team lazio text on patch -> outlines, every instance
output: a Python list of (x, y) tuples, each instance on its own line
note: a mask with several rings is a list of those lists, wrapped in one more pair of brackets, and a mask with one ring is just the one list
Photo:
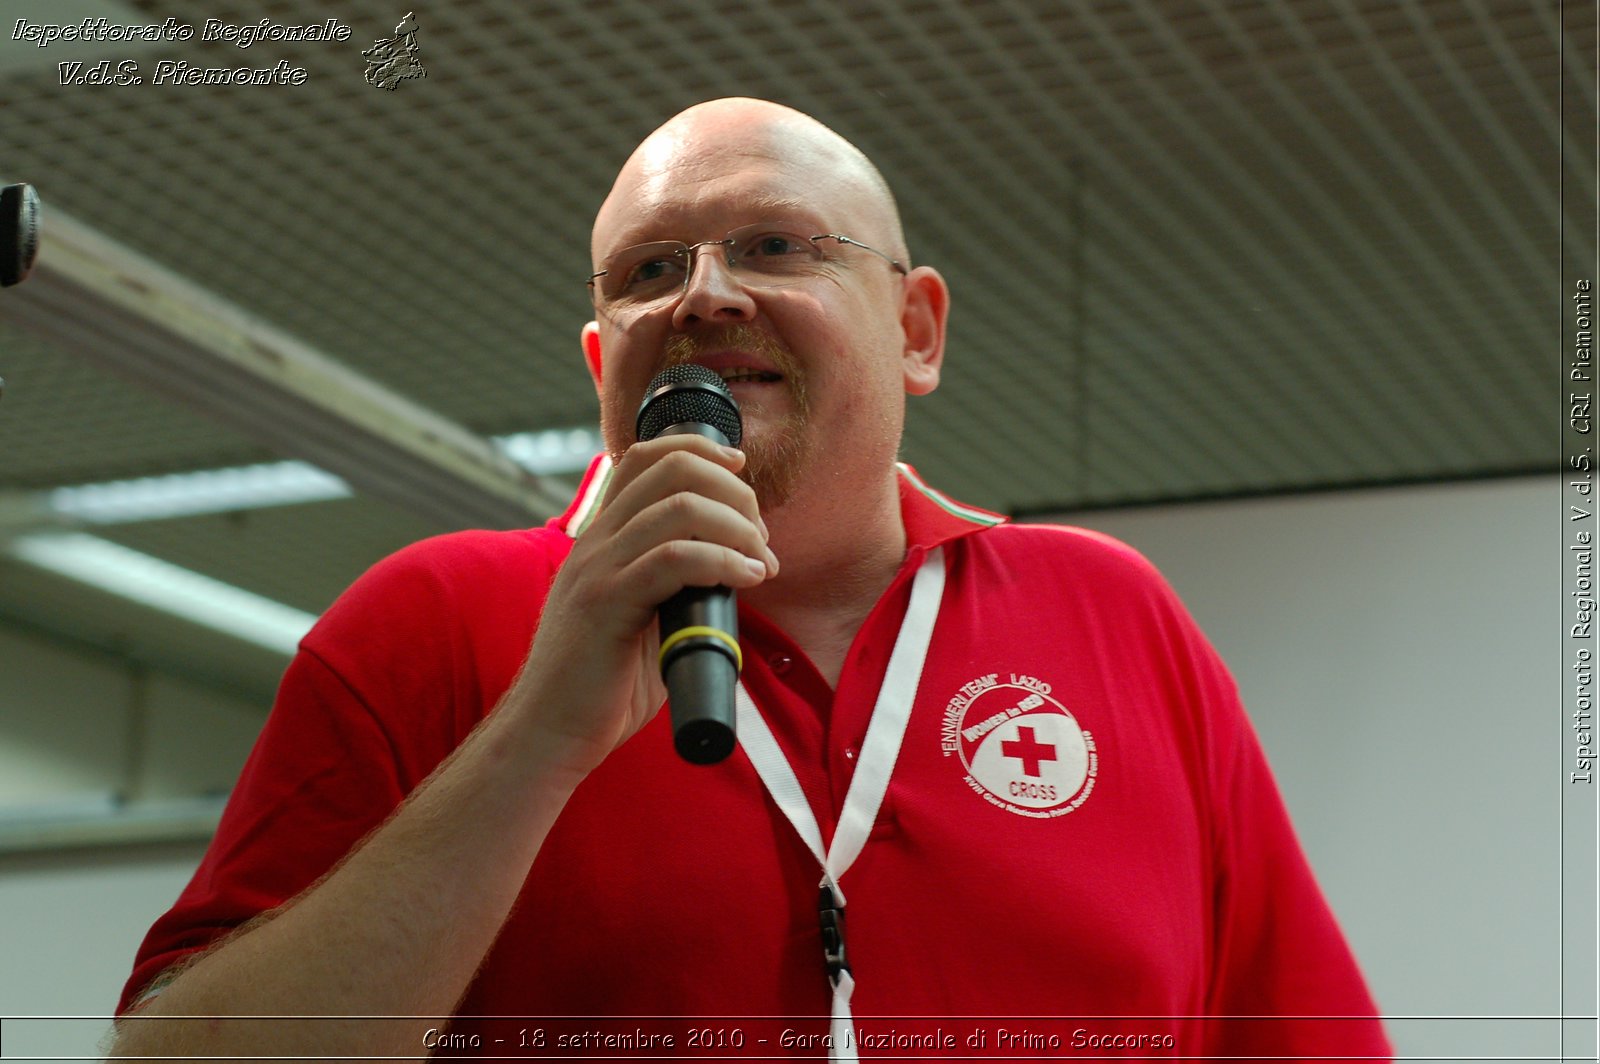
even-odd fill
[(1050, 695), (1051, 685), (1031, 676), (1012, 673), (1006, 682), (991, 673), (968, 682), (947, 704), (941, 730), (941, 747), (945, 756), (958, 755), (967, 773), (965, 781), (978, 794), (996, 806), (1022, 816), (1045, 818), (1070, 814), (1085, 802), (1094, 788), (1099, 759), (1092, 734), (1080, 728), (1072, 714)]

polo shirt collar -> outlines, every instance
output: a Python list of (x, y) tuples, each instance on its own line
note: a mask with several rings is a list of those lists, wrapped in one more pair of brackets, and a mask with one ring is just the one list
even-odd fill
[[(929, 486), (909, 464), (897, 462), (899, 494), (902, 518), (906, 531), (908, 548), (926, 550), (962, 536), (1004, 522), (1005, 516), (959, 502)], [(602, 452), (592, 460), (568, 509), (549, 524), (574, 538), (583, 531), (598, 509), (611, 475), (609, 456)]]
[(906, 531), (908, 548), (929, 550), (946, 542), (1005, 521), (1005, 516), (959, 502), (929, 486), (909, 464), (900, 461), (897, 465), (902, 520)]

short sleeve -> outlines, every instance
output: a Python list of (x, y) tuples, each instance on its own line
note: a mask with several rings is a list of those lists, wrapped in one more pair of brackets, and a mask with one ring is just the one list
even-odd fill
[(283, 678), (271, 713), (242, 773), (207, 854), (173, 908), (155, 923), (141, 947), (118, 1009), (127, 1010), (156, 976), (258, 915), (290, 901), (325, 875), (386, 819), (490, 711), (522, 666), (551, 580), (571, 545), (564, 533), (548, 530), (452, 533), (412, 545), (374, 565), (331, 606), (301, 643)]
[(1199, 649), (1201, 673), (1209, 675), (1213, 693), (1211, 766), (1214, 868), (1213, 973), (1207, 1011), (1211, 1020), (1212, 1054), (1253, 1059), (1388, 1060), (1393, 1053), (1363, 977), (1305, 856), (1256, 734), (1240, 705), (1232, 679), (1207, 643)]
[(256, 915), (289, 901), (326, 873), (367, 834), (384, 822), (404, 797), (389, 740), (350, 688), (315, 655), (303, 650), (292, 661), (284, 677), (275, 706), (245, 766), (204, 859), (174, 906), (150, 928), (117, 1009), (124, 1012), (156, 976), (190, 955), (204, 949)]

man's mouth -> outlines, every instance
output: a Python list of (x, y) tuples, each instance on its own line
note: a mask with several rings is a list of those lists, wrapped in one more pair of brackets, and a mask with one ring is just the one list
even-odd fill
[(783, 380), (779, 374), (769, 371), (751, 367), (743, 367), (735, 366), (716, 370), (726, 384), (745, 383), (771, 383)]

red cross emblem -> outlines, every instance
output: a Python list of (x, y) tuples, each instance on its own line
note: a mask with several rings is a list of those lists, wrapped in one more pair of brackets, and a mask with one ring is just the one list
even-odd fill
[(1042, 761), (1057, 760), (1056, 745), (1037, 743), (1033, 727), (1018, 726), (1018, 739), (1014, 741), (1002, 741), (1001, 752), (1003, 756), (1015, 758), (1022, 762), (1025, 775), (1035, 777), (1041, 776), (1040, 766)]

